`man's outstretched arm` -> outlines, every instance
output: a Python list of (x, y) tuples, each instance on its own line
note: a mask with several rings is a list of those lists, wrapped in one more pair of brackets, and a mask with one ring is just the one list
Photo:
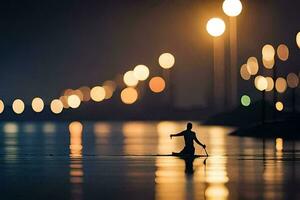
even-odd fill
[(194, 139), (196, 143), (203, 147), (204, 148), (206, 148), (206, 145), (201, 143), (197, 138), (195, 134), (195, 136)]
[(184, 134), (184, 132), (181, 132), (176, 134), (172, 134), (171, 133), (170, 138), (174, 137), (183, 136)]

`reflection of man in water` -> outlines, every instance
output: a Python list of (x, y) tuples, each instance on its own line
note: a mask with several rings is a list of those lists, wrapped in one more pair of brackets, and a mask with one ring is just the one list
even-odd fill
[(187, 124), (187, 129), (181, 132), (176, 134), (171, 134), (170, 136), (172, 140), (172, 137), (184, 136), (185, 143), (185, 147), (184, 148), (181, 152), (177, 153), (172, 153), (175, 155), (194, 155), (195, 151), (194, 145), (193, 142), (194, 141), (198, 144), (202, 146), (205, 150), (206, 146), (207, 145), (202, 144), (197, 138), (195, 132), (192, 131), (192, 124), (190, 123)]

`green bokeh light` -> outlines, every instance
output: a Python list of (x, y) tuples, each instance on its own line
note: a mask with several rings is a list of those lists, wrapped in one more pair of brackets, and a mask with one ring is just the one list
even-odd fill
[(248, 106), (251, 104), (251, 98), (247, 95), (243, 95), (241, 98), (241, 103), (242, 105), (247, 107)]

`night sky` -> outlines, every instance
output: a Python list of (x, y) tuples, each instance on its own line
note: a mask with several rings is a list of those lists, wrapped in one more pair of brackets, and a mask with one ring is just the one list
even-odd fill
[[(181, 106), (206, 105), (208, 99), (206, 95), (211, 76), (210, 71), (212, 67), (212, 40), (206, 31), (205, 26), (208, 19), (216, 16), (228, 20), (222, 11), (222, 1), (202, 0), (109, 0), (105, 1), (53, 0), (3, 0), (0, 4), (0, 53), (0, 64), (1, 68), (0, 79), (0, 98), (10, 104), (14, 98), (23, 98), (28, 105), (35, 95), (44, 98), (48, 104), (50, 99), (58, 97), (64, 88), (77, 88), (84, 85), (92, 86), (113, 78), (119, 73), (123, 73), (138, 64), (145, 64), (151, 69), (152, 75), (161, 73), (157, 61), (159, 55), (164, 52), (169, 52), (175, 55), (176, 61), (174, 72), (176, 83), (176, 103)], [(290, 49), (290, 59), (284, 63), (279, 63), (279, 75), (285, 75), (289, 72), (298, 72), (300, 64), (300, 51), (295, 44), (295, 34), (300, 31), (299, 0), (243, 0), (243, 12), (238, 18), (238, 48), (239, 54), (238, 61), (239, 65), (244, 64), (249, 56), (256, 56), (261, 60), (261, 49), (264, 44), (269, 43), (276, 46), (281, 43), (286, 43)], [(240, 90), (253, 96), (258, 96), (251, 83), (240, 80)], [(228, 38), (228, 31), (223, 37)], [(228, 63), (228, 52), (226, 58)]]

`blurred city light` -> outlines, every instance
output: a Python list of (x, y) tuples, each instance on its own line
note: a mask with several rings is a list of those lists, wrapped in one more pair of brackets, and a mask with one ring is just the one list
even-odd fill
[(262, 62), (263, 60), (263, 64), (266, 69), (272, 69), (273, 68), (275, 64), (275, 60), (274, 59), (270, 60), (264, 60), (263, 58)]
[(276, 106), (276, 110), (281, 111), (284, 109), (284, 106), (282, 102), (278, 101), (277, 103), (276, 101), (275, 108)]
[(299, 48), (300, 48), (300, 32), (298, 32), (296, 36), (296, 42)]
[(55, 99), (51, 101), (50, 107), (51, 111), (55, 114), (58, 114), (62, 112), (63, 108), (63, 104), (59, 99)]
[(103, 87), (105, 90), (105, 99), (110, 99), (113, 95), (114, 91), (115, 91), (117, 86), (115, 82), (110, 80), (108, 80), (103, 83)]
[(241, 98), (241, 104), (246, 107), (250, 105), (251, 103), (251, 98), (247, 95), (243, 95)]
[(225, 24), (223, 20), (219, 18), (211, 18), (207, 23), (206, 27), (207, 31), (211, 36), (216, 37), (220, 36), (225, 32), (225, 28), (226, 28)]
[(255, 82), (255, 86), (258, 90), (263, 91), (267, 89), (268, 83), (265, 77), (258, 75), (260, 76), (255, 77), (254, 84)]
[(275, 87), (277, 91), (277, 92), (282, 93), (284, 93), (286, 91), (287, 87), (287, 83), (285, 79), (281, 77), (278, 77), (275, 82)]
[(272, 77), (265, 77), (267, 81), (267, 86), (266, 91), (272, 91), (274, 87), (274, 81)]
[(81, 157), (82, 155), (82, 136), (83, 126), (80, 122), (76, 121), (73, 122), (69, 124), (70, 140), (70, 147), (69, 145), (70, 151), (70, 156), (73, 157)]
[(249, 59), (248, 57), (247, 64), (247, 70), (250, 75), (256, 75), (258, 72), (259, 68), (257, 59), (254, 57), (250, 57)]
[(263, 60), (267, 61), (271, 61), (274, 60), (275, 52), (275, 50), (273, 46), (269, 44), (265, 45), (264, 46), (262, 49), (262, 52)]
[(280, 44), (277, 49), (277, 55), (280, 60), (285, 61), (288, 59), (289, 55), (289, 51), (288, 47), (284, 44)]
[(96, 86), (92, 88), (90, 92), (91, 99), (96, 102), (99, 102), (105, 99), (105, 97), (106, 93), (104, 88), (100, 86)]
[(68, 101), (68, 96), (62, 96), (58, 99), (62, 102), (64, 108), (67, 108), (65, 109), (69, 108)]
[(239, 15), (241, 13), (242, 9), (242, 2), (241, 4), (240, 0), (225, 0), (223, 3), (222, 7), (225, 14), (231, 17), (235, 17)]
[(160, 77), (156, 76), (158, 77), (155, 77), (151, 78), (150, 83), (149, 81), (149, 86), (152, 92), (157, 93), (158, 93), (162, 92), (165, 88), (166, 85), (164, 79)]
[(83, 86), (78, 89), (81, 93), (82, 94), (82, 98), (81, 101), (85, 101), (85, 102), (89, 101), (91, 97), (90, 96), (90, 88), (86, 86)]
[(129, 87), (133, 87), (137, 85), (138, 83), (138, 79), (136, 79), (136, 78), (133, 71), (129, 71), (125, 73), (123, 77), (123, 80), (125, 84)]
[(134, 73), (135, 78), (140, 81), (144, 81), (145, 80), (149, 77), (149, 72), (150, 74), (148, 67), (144, 65), (137, 65), (134, 69), (133, 71)]
[(67, 101), (69, 106), (72, 108), (77, 108), (79, 107), (81, 103), (81, 99), (75, 94), (69, 96)]
[(20, 99), (16, 99), (15, 101), (14, 99), (12, 106), (13, 110), (16, 114), (20, 114), (23, 113), (24, 109), (25, 109), (25, 105), (23, 101)]
[(44, 107), (44, 103), (42, 99), (38, 97), (35, 97), (32, 101), (32, 108), (34, 111), (38, 113), (43, 111)]
[(247, 68), (247, 64), (243, 64), (240, 69), (240, 74), (242, 78), (242, 79), (247, 80), (248, 80), (252, 77), (251, 76), (248, 71)]
[(5, 108), (4, 102), (1, 100), (0, 101), (0, 114), (3, 113), (3, 112)]
[(299, 83), (299, 77), (294, 73), (289, 73), (287, 76), (287, 84), (290, 88), (294, 88), (298, 87)]
[(175, 62), (175, 57), (170, 53), (164, 53), (160, 55), (159, 60), (159, 64), (162, 68), (167, 69), (172, 68), (174, 66)]
[(138, 93), (136, 89), (129, 87), (124, 89), (123, 89), (121, 93), (121, 99), (123, 103), (128, 104), (132, 104), (137, 101), (138, 97)]
[(278, 151), (282, 151), (283, 149), (283, 139), (281, 138), (276, 138), (276, 150)]

